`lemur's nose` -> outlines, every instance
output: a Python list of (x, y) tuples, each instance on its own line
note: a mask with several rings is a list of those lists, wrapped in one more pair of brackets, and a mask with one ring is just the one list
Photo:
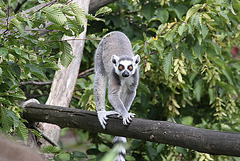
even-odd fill
[(123, 77), (128, 77), (129, 75), (129, 73), (125, 70), (122, 74)]

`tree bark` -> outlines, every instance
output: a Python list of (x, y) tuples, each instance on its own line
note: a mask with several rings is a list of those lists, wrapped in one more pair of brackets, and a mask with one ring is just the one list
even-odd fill
[(122, 136), (129, 138), (134, 138), (154, 142), (179, 146), (206, 153), (220, 155), (224, 155), (235, 156), (240, 157), (240, 133), (236, 133), (224, 132), (202, 129), (184, 125), (163, 121), (159, 121), (149, 120), (137, 118), (133, 118), (132, 122), (129, 126), (124, 126), (121, 119), (116, 116), (110, 116), (108, 120), (106, 130), (102, 129), (97, 117), (97, 113), (90, 111), (55, 106), (51, 106), (39, 104), (31, 104), (25, 108), (24, 117), (29, 121), (33, 121), (37, 122), (39, 121), (51, 123), (56, 124), (61, 127), (78, 128), (91, 131), (104, 133), (113, 135)]
[(104, 6), (117, 0), (90, 0), (89, 11), (91, 13)]
[[(56, 71), (52, 84), (50, 93), (48, 99), (46, 103), (48, 105), (52, 105), (68, 107), (70, 103), (76, 82), (78, 75), (80, 65), (83, 52), (87, 26), (86, 25), (84, 26), (85, 30), (80, 35), (78, 38), (83, 40), (77, 40), (71, 41), (69, 42), (72, 47), (72, 53), (75, 57), (67, 68), (63, 67), (59, 61), (58, 65), (60, 69), (60, 70)], [(59, 126), (52, 124), (46, 123), (42, 123), (40, 126), (44, 134), (45, 135), (54, 142), (57, 143), (59, 139), (61, 130)], [(75, 3), (79, 4), (79, 7), (83, 8), (86, 13), (88, 13), (89, 5), (90, 0), (74, 0)], [(42, 139), (39, 141), (42, 143), (41, 147), (45, 146), (49, 144), (46, 140)], [(64, 40), (67, 39), (71, 39), (71, 37), (64, 36), (62, 39)]]

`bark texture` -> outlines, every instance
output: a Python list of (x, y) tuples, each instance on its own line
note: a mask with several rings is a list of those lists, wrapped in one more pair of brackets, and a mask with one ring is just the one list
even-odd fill
[[(80, 65), (83, 51), (84, 47), (84, 41), (86, 34), (86, 30), (87, 26), (85, 25), (84, 27), (85, 29), (83, 33), (77, 38), (83, 40), (79, 40), (69, 41), (69, 42), (72, 47), (72, 53), (75, 57), (67, 68), (63, 67), (59, 61), (59, 65), (60, 70), (58, 70), (55, 74), (54, 79), (52, 83), (51, 90), (47, 101), (46, 104), (49, 105), (61, 106), (68, 107), (70, 103), (76, 82), (78, 75)], [(43, 123), (40, 126), (44, 134), (45, 135), (54, 142), (57, 143), (59, 139), (61, 130), (59, 126), (53, 124)], [(80, 7), (84, 9), (87, 14), (88, 12), (90, 0), (74, 0), (73, 2), (77, 3)], [(43, 139), (41, 140), (42, 146), (48, 145), (48, 142)], [(68, 39), (73, 39), (70, 37), (65, 36), (64, 35), (63, 40)]]
[(224, 155), (235, 156), (240, 157), (240, 133), (236, 133), (224, 132), (202, 129), (184, 125), (163, 121), (159, 121), (149, 120), (137, 118), (133, 118), (132, 123), (128, 126), (124, 126), (121, 119), (116, 116), (109, 117), (107, 126), (106, 130), (102, 129), (97, 117), (97, 113), (95, 112), (77, 109), (66, 108), (64, 107), (50, 106), (38, 104), (32, 104), (26, 108), (26, 112), (24, 114), (25, 118), (30, 121), (37, 121), (47, 122), (59, 125), (61, 127), (78, 128), (91, 131), (132, 138), (173, 145), (187, 148), (201, 152), (212, 154), (220, 155)]

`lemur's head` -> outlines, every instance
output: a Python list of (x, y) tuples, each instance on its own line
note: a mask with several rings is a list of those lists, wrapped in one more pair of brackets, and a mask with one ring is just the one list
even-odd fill
[(112, 59), (113, 66), (115, 70), (115, 73), (120, 76), (123, 77), (129, 77), (133, 75), (136, 71), (137, 68), (140, 61), (140, 57), (141, 56), (137, 55), (133, 57), (119, 57), (115, 55), (113, 55), (111, 61)]

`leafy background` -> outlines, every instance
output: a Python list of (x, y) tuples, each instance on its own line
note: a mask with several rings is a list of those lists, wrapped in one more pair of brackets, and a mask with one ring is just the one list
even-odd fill
[[(159, 120), (164, 120), (202, 128), (234, 132), (240, 132), (239, 108), (240, 104), (239, 90), (240, 86), (240, 63), (238, 54), (240, 42), (240, 2), (236, 0), (221, 0), (217, 1), (209, 0), (193, 0), (189, 1), (165, 0), (120, 0), (97, 12), (93, 15), (84, 15), (82, 10), (72, 3), (55, 4), (44, 8), (37, 12), (31, 12), (24, 16), (20, 16), (20, 12), (32, 7), (43, 1), (26, 1), (20, 10), (15, 11), (18, 5), (18, 1), (1, 1), (0, 11), (1, 27), (5, 32), (0, 35), (0, 78), (1, 132), (15, 134), (26, 140), (28, 129), (23, 123), (27, 122), (21, 116), (22, 110), (19, 106), (19, 101), (29, 98), (37, 98), (41, 103), (45, 103), (49, 92), (50, 84), (39, 86), (25, 82), (30, 81), (48, 82), (53, 79), (54, 71), (58, 69), (57, 61), (60, 57), (62, 65), (67, 66), (73, 58), (70, 53), (71, 49), (67, 41), (60, 41), (63, 35), (71, 36), (80, 34), (83, 30), (82, 26), (85, 16), (89, 19), (88, 34), (81, 65), (80, 73), (93, 68), (93, 56), (101, 37), (108, 32), (116, 30), (124, 32), (131, 40), (134, 53), (141, 55), (140, 74), (141, 78), (136, 97), (131, 109), (138, 117)], [(63, 129), (60, 150), (53, 147), (46, 147), (43, 152), (56, 152), (55, 160), (70, 160), (84, 158), (98, 160), (104, 156), (104, 160), (110, 159), (115, 153), (111, 151), (112, 145), (112, 137), (104, 134), (97, 134), (75, 129)], [(235, 157), (217, 156), (201, 153), (188, 149), (138, 140), (128, 139), (128, 148), (127, 160), (240, 160)], [(93, 93), (93, 73), (89, 72), (78, 79), (73, 98), (70, 107), (91, 110), (95, 110), (95, 105)], [(4, 20), (15, 13), (19, 13), (10, 22), (8, 28)], [(46, 28), (45, 23), (46, 19), (54, 24)], [(42, 35), (46, 29), (55, 29), (52, 32)], [(36, 28), (26, 33), (25, 27)], [(75, 138), (72, 142), (66, 142), (67, 137)], [(112, 108), (108, 102), (107, 108)], [(70, 19), (66, 15), (75, 18)]]

